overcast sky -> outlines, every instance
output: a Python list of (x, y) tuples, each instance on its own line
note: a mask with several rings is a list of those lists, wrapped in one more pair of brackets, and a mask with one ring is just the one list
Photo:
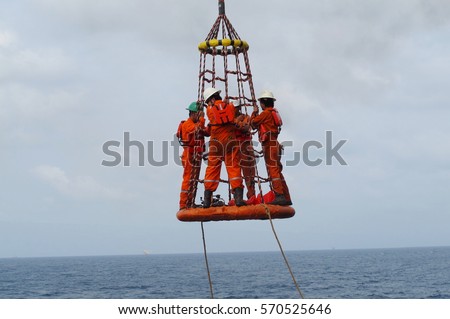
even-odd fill
[[(114, 159), (103, 153), (102, 145), (109, 140), (124, 143), (124, 132), (129, 132), (131, 140), (153, 143), (153, 160), (160, 161), (164, 158), (163, 145), (171, 142), (179, 121), (187, 116), (185, 109), (197, 96), (199, 57), (196, 45), (205, 39), (218, 14), (216, 0), (177, 1), (173, 0), (67, 0), (0, 0), (0, 257), (142, 254), (144, 249), (154, 253), (190, 253), (202, 251), (200, 223), (180, 223), (176, 218), (182, 170), (173, 160), (175, 151), (169, 146), (168, 166), (149, 165), (139, 166), (137, 148), (132, 149), (130, 166), (105, 167), (101, 161)], [(341, 165), (334, 159), (332, 165), (309, 166), (302, 162), (284, 169), (297, 214), (289, 220), (275, 220), (275, 227), (285, 250), (372, 248), (450, 245), (450, 89), (450, 2), (446, 0), (322, 0), (249, 1), (226, 0), (227, 15), (240, 36), (250, 44), (249, 56), (257, 93), (265, 89), (273, 91), (285, 123), (280, 139), (294, 144), (286, 150), (284, 160), (291, 161), (308, 141), (319, 141), (325, 147), (309, 154), (312, 160), (325, 158), (326, 131), (332, 131), (333, 144), (347, 140), (338, 152), (349, 165)], [(269, 222), (257, 221), (206, 223), (205, 227), (208, 250), (213, 252), (278, 250)], [(123, 147), (115, 150), (124, 155)]]

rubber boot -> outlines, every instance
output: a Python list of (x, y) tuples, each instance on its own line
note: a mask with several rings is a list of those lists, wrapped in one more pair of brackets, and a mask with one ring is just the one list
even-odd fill
[(209, 208), (211, 205), (212, 198), (213, 192), (205, 189), (204, 194), (203, 208)]
[(283, 189), (283, 193), (287, 202), (288, 207), (289, 206), (293, 205), (292, 204), (290, 193), (287, 185), (283, 176), (282, 183)]
[(255, 183), (256, 182), (252, 181), (247, 188), (247, 191), (248, 189), (246, 196), (247, 194), (247, 199), (249, 199), (254, 196), (255, 196)]
[(285, 206), (289, 206), (290, 204), (290, 203), (283, 194), (279, 194), (275, 193), (275, 199), (271, 202), (270, 202), (266, 204), (274, 205)]
[(246, 204), (244, 200), (243, 199), (243, 188), (236, 188), (234, 191), (234, 197), (236, 206), (240, 207), (241, 206), (245, 206)]

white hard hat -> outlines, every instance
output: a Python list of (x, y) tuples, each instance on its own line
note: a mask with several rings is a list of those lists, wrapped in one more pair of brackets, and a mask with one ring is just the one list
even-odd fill
[(276, 101), (272, 92), (267, 90), (264, 90), (261, 94), (259, 98), (258, 99), (258, 100), (263, 99), (274, 99), (272, 100)]
[(208, 101), (209, 98), (213, 96), (213, 95), (217, 93), (220, 94), (221, 92), (222, 91), (212, 87), (204, 90), (203, 95), (204, 101)]

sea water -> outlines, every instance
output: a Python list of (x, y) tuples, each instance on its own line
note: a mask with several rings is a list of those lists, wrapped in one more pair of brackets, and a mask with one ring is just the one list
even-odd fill
[[(31, 258), (16, 258), (0, 259), (0, 298), (17, 299), (27, 298), (110, 299), (155, 299), (210, 298), (210, 288), (203, 254), (179, 254), (169, 255)], [(430, 248), (377, 249), (363, 250), (289, 251), (286, 255), (295, 278), (305, 298), (414, 298), (450, 298), (450, 247)], [(211, 278), (215, 298), (289, 299), (300, 297), (284, 260), (280, 252), (254, 252), (250, 253), (210, 253), (208, 257)]]

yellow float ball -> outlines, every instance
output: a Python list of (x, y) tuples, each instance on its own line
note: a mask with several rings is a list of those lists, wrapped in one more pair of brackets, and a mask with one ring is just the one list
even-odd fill
[(215, 39), (213, 39), (209, 41), (209, 45), (212, 47), (215, 47), (219, 45), (219, 40)]
[(227, 47), (231, 45), (231, 40), (229, 39), (223, 39), (222, 41), (222, 45), (225, 47)]
[(206, 42), (202, 42), (198, 45), (198, 49), (202, 51), (207, 49), (208, 47)]

